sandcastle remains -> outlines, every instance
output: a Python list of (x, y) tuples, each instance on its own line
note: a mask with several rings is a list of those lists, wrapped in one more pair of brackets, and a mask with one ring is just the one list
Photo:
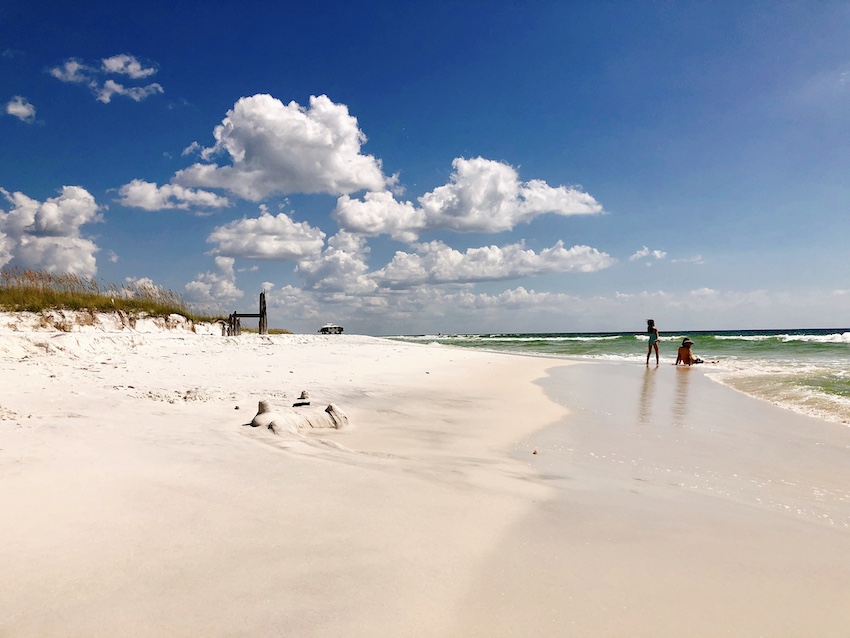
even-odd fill
[(306, 429), (343, 429), (350, 424), (348, 417), (335, 403), (329, 403), (325, 409), (315, 408), (306, 411), (302, 408), (310, 406), (309, 394), (305, 391), (291, 409), (282, 412), (275, 410), (268, 400), (259, 400), (258, 411), (250, 423), (250, 427), (265, 427), (275, 433), (288, 432), (297, 434)]

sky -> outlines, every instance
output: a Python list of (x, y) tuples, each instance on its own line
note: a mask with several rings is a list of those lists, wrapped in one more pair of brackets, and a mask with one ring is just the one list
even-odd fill
[(0, 265), (71, 273), (105, 282), (163, 287), (206, 313), (257, 312), (259, 292), (266, 291), (270, 326), (311, 334), (328, 321), (363, 335), (644, 330), (648, 317), (664, 330), (850, 327), (850, 2), (497, 1), (323, 2), (15, 2), (0, 0)]

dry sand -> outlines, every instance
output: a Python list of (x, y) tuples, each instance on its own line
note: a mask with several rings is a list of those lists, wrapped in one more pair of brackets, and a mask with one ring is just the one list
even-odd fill
[[(850, 623), (850, 430), (802, 417), (744, 397), (708, 380), (696, 369), (680, 372), (671, 366), (645, 373), (642, 366), (568, 365), (563, 361), (407, 344), (360, 336), (254, 335), (226, 338), (141, 322), (131, 331), (104, 320), (79, 332), (32, 331), (33, 321), (0, 315), (0, 567), (0, 636), (373, 636), (847, 636)], [(349, 416), (349, 427), (273, 431), (248, 426), (260, 400), (269, 400), (290, 427), (297, 412), (315, 417), (332, 401)], [(291, 408), (303, 389), (310, 392), (310, 407)]]
[[(147, 332), (8, 332), (0, 335), (0, 382), (4, 389), (0, 411), (0, 565), (0, 635), (7, 636), (443, 635), (452, 629), (454, 607), (508, 526), (548, 497), (549, 489), (535, 481), (533, 469), (509, 458), (515, 440), (558, 419), (565, 412), (532, 383), (552, 362), (405, 344), (359, 336), (204, 336), (137, 326)], [(342, 430), (306, 430), (297, 435), (247, 427), (263, 398), (286, 414), (303, 390), (309, 391), (314, 413), (333, 401), (350, 417), (350, 427)]]

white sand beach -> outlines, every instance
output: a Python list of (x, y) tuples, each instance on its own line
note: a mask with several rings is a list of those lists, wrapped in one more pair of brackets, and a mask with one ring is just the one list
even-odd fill
[[(709, 381), (699, 369), (589, 364), (404, 343), (361, 336), (195, 334), (183, 325), (140, 322), (133, 328), (106, 320), (65, 333), (20, 315), (0, 317), (0, 566), (0, 636), (846, 636), (850, 616), (850, 429), (780, 410)], [(264, 399), (280, 414), (276, 431), (248, 425)], [(350, 420), (340, 429), (322, 426), (330, 402)], [(303, 390), (309, 392), (310, 406), (293, 407)]]

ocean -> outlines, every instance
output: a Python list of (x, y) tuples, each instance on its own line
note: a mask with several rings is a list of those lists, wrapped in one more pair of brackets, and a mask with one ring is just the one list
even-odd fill
[[(707, 362), (699, 365), (709, 378), (741, 392), (786, 408), (827, 421), (850, 424), (850, 329), (795, 329), (791, 330), (734, 330), (661, 333), (660, 354), (662, 365), (675, 363), (677, 348), (686, 336), (693, 340), (692, 352)], [(645, 365), (648, 337), (645, 333), (620, 332), (614, 333), (478, 334), (452, 334), (393, 336), (389, 338), (398, 340), (537, 355), (576, 360), (607, 361), (628, 365)], [(652, 353), (651, 366), (656, 363)]]

